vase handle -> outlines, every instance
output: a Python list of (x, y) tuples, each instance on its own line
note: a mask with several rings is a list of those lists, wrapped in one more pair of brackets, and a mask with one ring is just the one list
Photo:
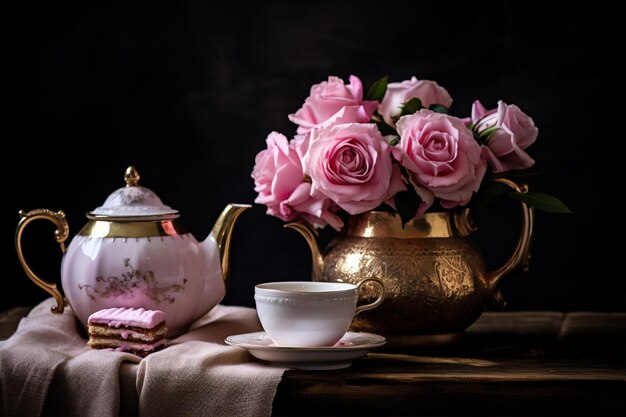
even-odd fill
[[(521, 229), (516, 248), (508, 260), (499, 268), (486, 274), (491, 292), (492, 302), (499, 307), (503, 307), (506, 303), (502, 295), (500, 288), (500, 284), (502, 277), (520, 268), (527, 272), (530, 258), (530, 248), (533, 234), (534, 220), (534, 209), (525, 203), (520, 201), (522, 218)], [(512, 180), (504, 178), (498, 178), (494, 181), (509, 187), (519, 193), (524, 193), (528, 192), (528, 185), (523, 183), (518, 183)]]

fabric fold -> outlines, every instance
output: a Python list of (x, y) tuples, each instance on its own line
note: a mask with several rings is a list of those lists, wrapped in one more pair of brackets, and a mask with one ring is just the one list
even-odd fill
[[(85, 334), (70, 309), (60, 315), (49, 313), (54, 300), (48, 299), (38, 305), (21, 322), (13, 336), (0, 344), (0, 411), (7, 416), (68, 415), (95, 416), (113, 416), (130, 412), (148, 416), (196, 415), (271, 416), (273, 399), (284, 369), (256, 362), (244, 349), (224, 345), (223, 340), (230, 335), (262, 330), (254, 309), (219, 305), (193, 324), (190, 331), (173, 340), (168, 340), (167, 348), (142, 359), (129, 353), (89, 349)], [(134, 386), (126, 381), (135, 381)]]
[(262, 330), (254, 309), (242, 307), (228, 307), (219, 305), (193, 324), (190, 331), (171, 341), (167, 349), (150, 355), (141, 362), (137, 374), (137, 389), (139, 393), (139, 414), (150, 416), (195, 415), (220, 416), (271, 416), (272, 403), (284, 369), (254, 362), (246, 350), (225, 345), (223, 341), (228, 335), (252, 332)]

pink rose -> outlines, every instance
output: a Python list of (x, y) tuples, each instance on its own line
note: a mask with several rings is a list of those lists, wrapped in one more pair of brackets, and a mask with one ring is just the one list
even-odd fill
[(394, 118), (401, 114), (402, 105), (413, 98), (419, 98), (425, 108), (433, 104), (439, 104), (449, 108), (453, 101), (446, 89), (438, 85), (435, 81), (425, 80), (418, 80), (414, 76), (409, 80), (388, 84), (387, 90), (378, 110), (388, 124), (394, 125)]
[[(329, 119), (315, 128), (319, 129), (318, 130), (324, 127), (329, 127), (333, 125), (352, 123), (355, 118), (354, 116), (357, 109), (344, 107)], [(302, 159), (308, 150), (311, 133), (307, 132), (308, 133), (295, 135), (292, 141), (293, 147), (296, 151), (300, 159)]]
[(303, 159), (304, 172), (309, 175), (312, 181), (311, 195), (319, 198), (328, 197), (350, 214), (358, 214), (375, 208), (404, 188), (398, 168), (394, 170), (390, 154), (391, 149), (374, 124), (364, 124), (350, 123), (314, 129), (310, 132), (308, 149)]
[(396, 126), (400, 137), (399, 145), (394, 150), (394, 155), (414, 176), (415, 180), (433, 193), (435, 197), (440, 198), (442, 207), (449, 208), (468, 203), (473, 193), (478, 190), (486, 170), (486, 164), (483, 158), (481, 148), (475, 140), (471, 131), (458, 118), (424, 109), (412, 115), (404, 116), (399, 119)]
[(311, 197), (311, 184), (305, 180), (300, 159), (294, 148), (294, 143), (290, 144), (285, 136), (276, 132), (271, 132), (266, 139), (267, 148), (256, 155), (254, 168), (251, 175), (255, 182), (255, 190), (258, 194), (255, 203), (267, 205), (267, 213), (286, 221), (291, 221), (300, 217), (319, 227), (329, 224), (338, 231), (344, 226), (342, 220), (334, 214), (339, 208), (327, 199)]
[(472, 121), (476, 132), (480, 133), (490, 128), (498, 128), (490, 135), (486, 145), (488, 149), (488, 161), (494, 173), (499, 173), (511, 170), (524, 169), (530, 168), (536, 162), (524, 150), (535, 142), (538, 135), (538, 130), (531, 118), (515, 105), (509, 105), (499, 100), (497, 109), (487, 111), (477, 99), (472, 105)]
[[(345, 85), (341, 78), (330, 76), (328, 80), (311, 86), (310, 95), (305, 101), (302, 107), (294, 114), (288, 115), (291, 121), (298, 125), (297, 134), (304, 134), (314, 127), (319, 127), (323, 124), (355, 123), (364, 123), (369, 122), (378, 104), (378, 101), (363, 101), (363, 88), (362, 83), (358, 77), (351, 75), (349, 79), (351, 84)], [(346, 109), (342, 120), (333, 122), (333, 118), (341, 109)]]

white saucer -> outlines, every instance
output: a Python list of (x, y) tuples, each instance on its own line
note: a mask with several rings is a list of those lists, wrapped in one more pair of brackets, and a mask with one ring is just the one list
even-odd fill
[(335, 346), (321, 347), (300, 347), (276, 346), (265, 332), (250, 333), (228, 336), (225, 340), (226, 344), (247, 349), (252, 356), (265, 361), (294, 369), (309, 370), (325, 370), (340, 369), (349, 367), (354, 359), (364, 356), (370, 349), (384, 345), (387, 341), (383, 336), (362, 332), (347, 332)]

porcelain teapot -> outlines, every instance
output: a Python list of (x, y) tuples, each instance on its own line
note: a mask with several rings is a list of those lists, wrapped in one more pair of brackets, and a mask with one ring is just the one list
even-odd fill
[[(86, 215), (89, 220), (73, 239), (66, 250), (64, 243), (69, 234), (69, 228), (63, 211), (54, 212), (45, 208), (27, 212), (21, 211), (15, 239), (18, 257), (28, 277), (55, 298), (57, 304), (51, 308), (53, 313), (62, 313), (68, 305), (85, 327), (89, 315), (99, 309), (114, 307), (130, 307), (161, 310), (165, 312), (168, 330), (167, 337), (174, 337), (185, 332), (195, 320), (209, 311), (221, 301), (225, 294), (229, 271), (229, 250), (233, 226), (240, 214), (251, 206), (240, 204), (228, 204), (220, 215), (208, 237), (200, 243), (179, 222), (179, 212), (164, 204), (154, 192), (138, 184), (140, 177), (136, 169), (131, 166), (125, 172), (125, 186), (113, 192), (102, 205)], [(34, 273), (26, 261), (22, 249), (22, 234), (27, 224), (38, 219), (48, 219), (56, 225), (55, 238), (64, 253), (61, 266), (61, 280), (64, 297), (55, 284), (47, 282)]]

